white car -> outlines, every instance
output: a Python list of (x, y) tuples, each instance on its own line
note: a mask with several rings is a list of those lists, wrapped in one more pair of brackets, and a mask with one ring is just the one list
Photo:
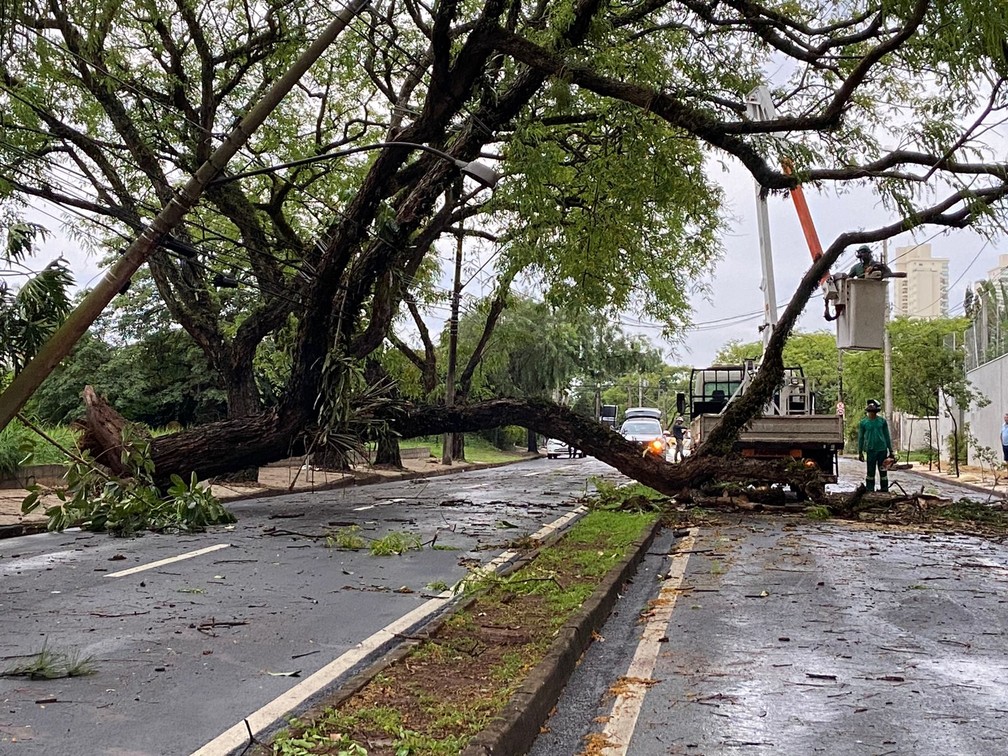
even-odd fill
[[(647, 452), (664, 459), (669, 451), (669, 443), (665, 435), (660, 421), (657, 417), (645, 416), (632, 416), (625, 420), (619, 431), (621, 435), (629, 441), (638, 443), (645, 447)], [(631, 411), (627, 410), (628, 416)]]

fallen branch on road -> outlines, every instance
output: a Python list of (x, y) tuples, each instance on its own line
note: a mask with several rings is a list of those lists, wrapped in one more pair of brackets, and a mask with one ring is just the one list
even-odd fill
[(209, 635), (212, 637), (218, 637), (214, 630), (218, 628), (227, 628), (248, 625), (248, 621), (218, 621), (213, 619), (208, 622), (206, 622), (195, 625), (195, 629), (202, 633)]

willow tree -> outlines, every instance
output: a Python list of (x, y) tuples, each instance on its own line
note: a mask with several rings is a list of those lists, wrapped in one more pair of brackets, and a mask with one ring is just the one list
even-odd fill
[[(839, 235), (807, 272), (783, 314), (748, 400), (734, 403), (706, 451), (725, 450), (735, 432), (764, 405), (781, 376), (781, 348), (816, 284), (848, 245), (880, 240), (922, 225), (998, 227), (1008, 183), (1004, 154), (985, 147), (986, 135), (1004, 104), (1006, 5), (986, 2), (798, 0), (785, 6), (735, 0), (712, 4), (695, 0), (617, 4), (580, 0), (531, 4), (490, 0), (481, 3), (378, 2), (302, 88), (244, 155), (249, 168), (337, 152), (341, 147), (391, 141), (432, 145), (460, 160), (491, 159), (506, 176), (494, 197), (460, 189), (452, 163), (405, 146), (390, 146), (357, 161), (314, 163), (216, 186), (190, 219), (185, 237), (162, 255), (159, 288), (192, 306), (180, 320), (191, 332), (257, 340), (290, 313), (297, 318), (290, 374), (278, 409), (156, 441), (155, 458), (164, 473), (194, 466), (206, 474), (286, 455), (311, 425), (344, 416), (354, 364), (382, 344), (400, 303), (440, 236), (463, 220), (501, 243), (500, 262), (542, 288), (547, 299), (582, 298), (601, 307), (623, 306), (664, 318), (686, 306), (688, 289), (717, 253), (719, 198), (708, 175), (712, 163), (738, 160), (768, 193), (796, 186), (869, 187), (893, 212), (892, 224)], [(185, 173), (328, 10), (269, 2), (254, 6), (259, 15), (215, 12), (215, 1), (180, 2), (170, 11), (137, 0), (94, 2), (86, 12), (63, 0), (50, 0), (26, 34), (35, 46), (4, 71), (7, 98), (17, 103), (19, 150), (5, 183), (25, 197), (45, 186), (51, 161), (69, 160), (81, 174), (101, 177), (85, 211), (96, 214), (115, 204), (114, 222), (132, 228), (168, 197), (174, 176)], [(404, 433), (459, 430), (504, 420), (537, 428), (632, 469), (613, 442), (538, 404), (517, 404), (495, 414), (475, 405), (450, 412), (418, 406), (385, 414)], [(209, 285), (225, 244), (256, 289), (245, 302), (225, 306)], [(769, 85), (780, 116), (762, 123), (746, 117), (746, 98), (770, 70), (781, 72)], [(174, 126), (174, 134), (156, 149), (138, 148), (126, 138), (134, 131), (156, 135)], [(77, 108), (72, 123), (50, 121), (58, 99)], [(53, 69), (74, 84), (46, 85)], [(81, 199), (64, 193), (52, 199), (80, 208)], [(22, 163), (40, 173), (18, 182)], [(171, 118), (161, 110), (187, 104)], [(233, 329), (218, 327), (233, 312)]]

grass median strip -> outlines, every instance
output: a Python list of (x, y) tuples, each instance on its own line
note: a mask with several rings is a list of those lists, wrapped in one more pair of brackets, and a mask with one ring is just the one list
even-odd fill
[(321, 707), (311, 719), (295, 720), (266, 747), (260, 747), (257, 754), (330, 754), (410, 756), (456, 754), (499, 713), (533, 668), (544, 658), (557, 632), (590, 595), (657, 515), (595, 510), (582, 517), (560, 541), (541, 550), (534, 560), (508, 576), (480, 575), (468, 584), (474, 600), (447, 619), (431, 637), (420, 642), (411, 652), (377, 676), (341, 705)]

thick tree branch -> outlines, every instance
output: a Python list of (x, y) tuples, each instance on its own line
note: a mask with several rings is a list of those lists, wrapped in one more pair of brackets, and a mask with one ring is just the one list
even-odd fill
[(878, 242), (909, 230), (926, 225), (957, 227), (965, 226), (980, 210), (1002, 202), (1008, 195), (1008, 180), (999, 185), (978, 191), (962, 190), (954, 193), (937, 204), (907, 216), (894, 223), (869, 231), (846, 232), (839, 235), (805, 273), (772, 333), (760, 366), (751, 385), (741, 399), (730, 403), (724, 411), (721, 421), (694, 452), (698, 457), (722, 455), (730, 449), (739, 432), (748, 422), (750, 418), (759, 416), (783, 378), (783, 348), (797, 321), (814, 292), (844, 251), (852, 245)]
[(473, 377), (484, 356), (497, 323), (507, 304), (510, 292), (510, 286), (514, 276), (513, 272), (504, 274), (499, 282), (496, 294), (493, 299), (486, 317), (480, 338), (459, 378), (459, 395), (463, 402), (468, 398)]

